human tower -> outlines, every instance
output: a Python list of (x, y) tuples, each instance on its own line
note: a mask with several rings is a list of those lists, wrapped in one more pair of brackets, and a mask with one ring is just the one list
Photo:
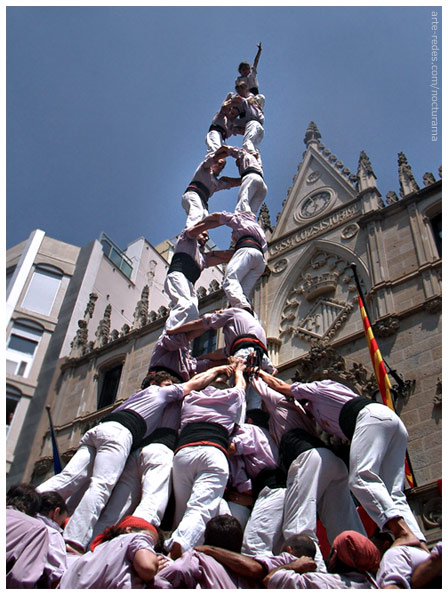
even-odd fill
[[(280, 379), (268, 355), (266, 335), (251, 304), (251, 293), (266, 266), (267, 241), (256, 215), (267, 193), (260, 152), (264, 131), (264, 97), (258, 90), (257, 67), (262, 48), (260, 43), (253, 65), (241, 62), (234, 92), (229, 93), (213, 118), (206, 139), (206, 153), (181, 198), (187, 216), (185, 228), (180, 232), (164, 286), (171, 301), (169, 315), (151, 356), (148, 371), (141, 388), (84, 435), (77, 451), (63, 471), (38, 486), (38, 493), (57, 492), (72, 512), (62, 534), (70, 559), (59, 577), (61, 588), (89, 588), (113, 586), (137, 586), (154, 579), (155, 586), (202, 586), (207, 567), (215, 578), (215, 588), (255, 587), (263, 576), (270, 586), (270, 572), (302, 559), (303, 566), (295, 574), (313, 573), (314, 588), (353, 588), (353, 584), (341, 574), (331, 582), (318, 576), (334, 572), (337, 556), (325, 564), (317, 533), (317, 516), (325, 528), (330, 545), (351, 538), (354, 550), (363, 551), (367, 561), (361, 569), (353, 559), (351, 569), (371, 575), (355, 579), (369, 586), (380, 561), (377, 548), (368, 540), (353, 495), (379, 530), (388, 532), (395, 545), (418, 548), (425, 539), (403, 495), (406, 428), (389, 408), (355, 394), (350, 388), (331, 380), (289, 384)], [(230, 307), (200, 317), (195, 285), (204, 267), (226, 263), (223, 288)], [(191, 353), (192, 340), (209, 330), (222, 328), (225, 347), (196, 358)], [(209, 212), (209, 202), (214, 192), (239, 186), (235, 212)], [(232, 249), (207, 251), (208, 231), (224, 224), (232, 229)], [(348, 467), (322, 439), (322, 432), (351, 442)], [(239, 178), (220, 176), (228, 157), (235, 159)], [(234, 555), (245, 569), (254, 583), (238, 582)], [(227, 144), (233, 135), (242, 135), (242, 148)], [(263, 571), (256, 576), (253, 564), (261, 555)], [(276, 588), (283, 586), (276, 572)], [(110, 572), (103, 570), (106, 558)], [(200, 569), (192, 579), (192, 568)], [(171, 516), (169, 502), (175, 502)]]

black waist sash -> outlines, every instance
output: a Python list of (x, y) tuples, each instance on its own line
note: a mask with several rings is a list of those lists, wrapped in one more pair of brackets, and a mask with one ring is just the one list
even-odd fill
[(356, 424), (356, 420), (359, 412), (367, 405), (375, 402), (365, 397), (356, 397), (346, 402), (341, 409), (339, 417), (339, 424), (341, 429), (349, 441), (353, 436)]
[(260, 171), (253, 167), (249, 167), (240, 174), (241, 177), (243, 177), (251, 173), (255, 173), (259, 175), (262, 179), (263, 178), (263, 174)]
[(163, 444), (169, 448), (174, 451), (177, 444), (177, 432), (175, 429), (162, 427), (163, 428), (158, 428), (145, 438), (141, 442), (137, 447), (142, 448), (153, 443), (158, 443)]
[(286, 481), (287, 477), (283, 470), (278, 467), (267, 467), (258, 473), (256, 477), (251, 480), (253, 497), (256, 499), (264, 487), (268, 487), (271, 489), (282, 488), (286, 488)]
[(210, 191), (205, 184), (197, 180), (192, 180), (188, 186), (185, 192), (189, 191), (193, 191), (197, 193), (200, 198), (204, 208), (208, 210), (208, 202), (210, 195)]
[(141, 415), (134, 411), (129, 409), (124, 409), (117, 411), (113, 411), (105, 416), (99, 423), (103, 423), (113, 421), (119, 423), (128, 429), (131, 433), (133, 438), (132, 449), (136, 448), (140, 441), (144, 438), (147, 428), (146, 423)]
[(200, 276), (201, 272), (200, 268), (193, 258), (189, 255), (185, 253), (181, 252), (174, 253), (167, 275), (168, 273), (175, 272), (179, 272), (183, 273), (190, 282), (194, 284)]
[(221, 126), (216, 124), (212, 124), (209, 129), (209, 131), (215, 130), (221, 133), (221, 134), (224, 140), (225, 139), (227, 138), (227, 133), (225, 129)]
[(324, 442), (317, 437), (299, 428), (293, 428), (282, 435), (279, 447), (279, 467), (287, 473), (291, 464), (299, 455), (308, 450), (315, 448), (328, 448)]
[(255, 248), (259, 250), (263, 254), (264, 254), (262, 246), (258, 240), (254, 236), (246, 235), (239, 238), (236, 243), (234, 250), (236, 251), (242, 248), (246, 247)]
[(237, 337), (233, 342), (230, 349), (230, 355), (234, 355), (236, 351), (240, 350), (245, 348), (252, 347), (257, 350), (261, 350), (265, 355), (269, 355), (267, 349), (263, 342), (254, 335), (250, 334), (244, 334)]
[(229, 438), (227, 430), (219, 424), (212, 422), (192, 422), (183, 427), (179, 436), (176, 452), (184, 447), (196, 445), (215, 446), (225, 453), (226, 453), (229, 443)]

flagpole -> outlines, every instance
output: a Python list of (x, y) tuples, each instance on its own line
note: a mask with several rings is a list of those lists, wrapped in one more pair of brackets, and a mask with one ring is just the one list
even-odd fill
[[(357, 272), (355, 263), (351, 263), (350, 266), (353, 272), (355, 282), (360, 299), (373, 337), (373, 332), (371, 328), (370, 317), (367, 310), (363, 293)], [(412, 488), (417, 486), (414, 472), (411, 464), (409, 455), (406, 449), (405, 463), (408, 467), (412, 480), (413, 484), (414, 485), (410, 484)], [(384, 364), (388, 368), (390, 373), (397, 382), (400, 387), (406, 386), (405, 384), (395, 371), (390, 369), (390, 367), (384, 359), (380, 353), (381, 360)], [(391, 398), (392, 408), (395, 412), (395, 407), (392, 399)], [(388, 381), (389, 385), (390, 387), (390, 381)], [(379, 353), (379, 348), (377, 347)], [(378, 384), (378, 377), (377, 382)]]
[(57, 442), (51, 415), (50, 406), (47, 405), (46, 408), (49, 420), (50, 434), (51, 439), (52, 443), (53, 454), (54, 472), (55, 475), (61, 472), (62, 468)]

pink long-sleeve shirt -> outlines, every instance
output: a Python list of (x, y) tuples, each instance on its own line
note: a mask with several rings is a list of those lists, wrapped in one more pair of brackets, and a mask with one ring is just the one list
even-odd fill
[(152, 537), (141, 533), (130, 533), (120, 535), (97, 546), (93, 552), (89, 551), (73, 562), (62, 578), (60, 584), (60, 589), (115, 589), (146, 588), (146, 584), (137, 574), (133, 567), (132, 562), (137, 551), (144, 549), (154, 553)]
[(263, 172), (261, 159), (259, 159), (247, 150), (234, 147), (228, 147), (228, 154), (236, 159), (236, 164), (241, 175), (249, 168), (253, 168), (258, 171), (262, 176)]
[(158, 340), (153, 350), (150, 361), (149, 368), (156, 366), (161, 366), (166, 367), (176, 372), (185, 382), (197, 373), (207, 369), (209, 365), (209, 360), (203, 360), (197, 361), (190, 353), (190, 344), (185, 333), (181, 333), (169, 335), (164, 331)]
[(235, 447), (235, 453), (229, 457), (230, 471), (230, 480), (232, 485), (237, 491), (242, 492), (250, 490), (252, 485), (250, 480), (255, 478), (261, 470), (267, 467), (276, 467), (278, 459), (278, 448), (268, 431), (255, 425), (244, 423), (238, 427), (232, 436), (231, 441)]
[(215, 162), (212, 154), (204, 159), (195, 171), (191, 181), (198, 181), (205, 185), (209, 192), (209, 198), (217, 191), (232, 188), (231, 183), (217, 177), (210, 169)]
[(266, 237), (262, 228), (258, 223), (255, 215), (250, 212), (232, 213), (224, 211), (219, 214), (219, 224), (229, 226), (232, 230), (232, 239), (236, 241), (242, 237), (249, 235), (255, 238), (260, 244), (262, 246), (263, 252), (266, 252), (267, 246)]
[(345, 440), (347, 439), (339, 424), (339, 415), (344, 404), (350, 400), (359, 396), (346, 386), (340, 383), (330, 380), (324, 380), (308, 383), (294, 383), (291, 387), (291, 391), (295, 399), (300, 400), (305, 410), (310, 412), (324, 431)]
[(200, 422), (210, 422), (218, 424), (224, 427), (230, 436), (233, 430), (240, 413), (241, 407), (245, 398), (245, 390), (241, 387), (234, 387), (226, 389), (220, 389), (209, 386), (199, 391), (192, 391), (184, 399), (181, 411), (181, 417), (180, 430), (189, 423)]
[(291, 429), (298, 428), (302, 429), (311, 434), (316, 435), (316, 423), (306, 415), (305, 411), (301, 405), (272, 389), (260, 378), (255, 378), (251, 380), (251, 384), (259, 394), (270, 416), (269, 421), (269, 431), (279, 445), (284, 433)]
[(206, 331), (211, 328), (215, 329), (219, 328), (223, 328), (225, 344), (225, 352), (228, 357), (230, 354), (230, 349), (235, 339), (241, 335), (250, 334), (255, 335), (266, 347), (266, 335), (264, 330), (260, 323), (248, 312), (240, 308), (229, 308), (222, 311), (204, 315), (202, 318)]

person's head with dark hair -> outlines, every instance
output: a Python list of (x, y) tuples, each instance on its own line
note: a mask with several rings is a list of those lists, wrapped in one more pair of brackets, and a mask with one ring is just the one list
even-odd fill
[(24, 483), (19, 484), (15, 484), (8, 489), (7, 494), (6, 504), (13, 507), (21, 512), (33, 517), (38, 513), (41, 503), (41, 496), (36, 490), (36, 488), (30, 484)]
[(229, 550), (237, 553), (241, 552), (243, 537), (243, 530), (241, 524), (234, 516), (224, 514), (226, 515), (219, 515), (209, 520), (206, 526), (204, 536), (204, 545), (214, 546)]
[(291, 554), (299, 558), (303, 556), (306, 556), (314, 559), (316, 552), (316, 546), (314, 541), (308, 536), (304, 534), (296, 534), (286, 539), (281, 548), (281, 552), (286, 552)]
[(119, 524), (108, 527), (93, 540), (90, 545), (90, 550), (94, 551), (97, 546), (118, 536), (129, 533), (142, 533), (152, 536), (155, 551), (162, 551), (164, 542), (163, 532), (140, 517), (131, 516), (127, 516)]
[(370, 537), (370, 539), (378, 549), (380, 552), (381, 556), (391, 547), (394, 541), (394, 537), (390, 533), (386, 531), (382, 531), (377, 527), (374, 532)]
[(41, 492), (41, 503), (39, 511), (40, 514), (49, 518), (62, 528), (64, 525), (69, 512), (64, 499), (55, 491)]
[(170, 385), (174, 383), (178, 383), (180, 381), (176, 377), (165, 371), (157, 371), (153, 370), (148, 373), (143, 380), (141, 386), (141, 390), (153, 385), (161, 386), (165, 386)]
[(269, 413), (266, 412), (260, 409), (251, 409), (246, 411), (246, 423), (252, 424), (269, 430)]

